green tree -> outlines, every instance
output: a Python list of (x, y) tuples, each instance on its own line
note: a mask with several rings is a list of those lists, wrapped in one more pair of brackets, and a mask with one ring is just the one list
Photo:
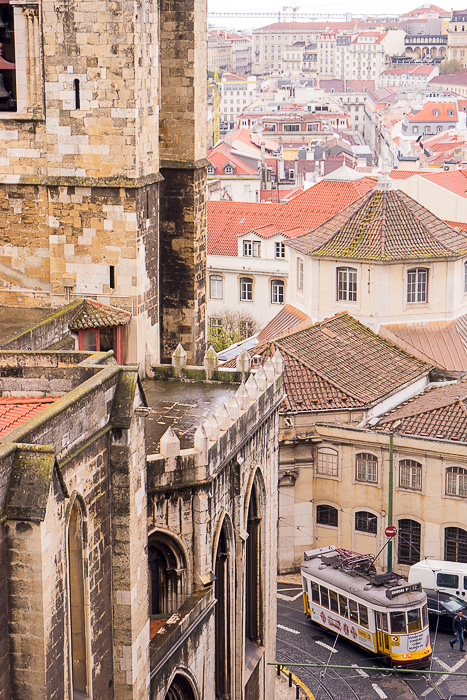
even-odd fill
[(247, 312), (237, 312), (228, 310), (217, 316), (212, 316), (209, 318), (208, 337), (208, 345), (212, 345), (217, 353), (222, 350), (255, 334), (259, 329), (259, 323)]
[(451, 74), (463, 69), (463, 64), (457, 59), (453, 59), (451, 60), (447, 60), (443, 61), (440, 65), (440, 74)]

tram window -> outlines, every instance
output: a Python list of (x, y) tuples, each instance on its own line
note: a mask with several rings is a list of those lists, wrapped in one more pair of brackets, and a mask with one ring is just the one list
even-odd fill
[(452, 574), (438, 573), (437, 576), (437, 585), (439, 586), (458, 589), (459, 585), (459, 579), (457, 575)]
[(313, 602), (320, 603), (319, 586), (316, 582), (312, 581), (311, 583), (312, 597)]
[(421, 611), (422, 615), (422, 626), (424, 629), (427, 625), (428, 627), (428, 615), (427, 606), (426, 604), (422, 607)]
[(391, 624), (391, 634), (406, 634), (406, 629), (405, 614), (402, 610), (401, 612), (390, 612)]
[(357, 623), (359, 622), (358, 609), (358, 604), (354, 601), (350, 599), (349, 600), (349, 601), (350, 620)]
[(329, 594), (328, 589), (322, 586), (320, 586), (321, 601), (321, 605), (324, 607), (329, 608)]
[(338, 605), (338, 600), (337, 593), (334, 591), (330, 590), (329, 592), (330, 604), (330, 609), (334, 612), (338, 613), (339, 612)]
[(366, 606), (359, 604), (359, 611), (360, 625), (364, 627), (368, 628), (368, 609)]
[(422, 628), (421, 626), (420, 609), (415, 609), (407, 611), (408, 632), (416, 632), (421, 630)]
[(348, 609), (347, 598), (341, 595), (339, 595), (339, 601), (340, 615), (344, 617), (348, 618)]
[(387, 613), (377, 612), (377, 623), (378, 629), (382, 630), (383, 631), (388, 632), (388, 624)]

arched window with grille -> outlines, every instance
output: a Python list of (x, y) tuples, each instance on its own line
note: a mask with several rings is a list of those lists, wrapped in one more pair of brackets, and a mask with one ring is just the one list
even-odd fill
[(444, 548), (444, 560), (465, 563), (467, 562), (467, 531), (461, 528), (455, 527), (445, 527)]
[(316, 520), (317, 524), (326, 525), (336, 527), (338, 526), (338, 512), (337, 508), (329, 505), (324, 504), (322, 505), (318, 505), (316, 509)]
[(377, 534), (377, 516), (372, 513), (365, 511), (357, 511), (355, 514), (355, 530), (361, 532), (365, 532), (369, 534)]
[(446, 494), (454, 496), (467, 497), (467, 469), (459, 467), (450, 467), (446, 469)]
[(398, 522), (398, 563), (410, 565), (420, 561), (421, 539), (421, 525), (416, 521), (409, 519), (400, 519)]

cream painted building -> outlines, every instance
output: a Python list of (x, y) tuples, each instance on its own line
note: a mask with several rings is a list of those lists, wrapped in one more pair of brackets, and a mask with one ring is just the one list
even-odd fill
[(387, 190), (389, 183), (382, 183), (316, 229), (287, 243), (290, 250), (289, 301), (317, 321), (345, 310), (370, 327), (378, 329), (381, 324), (401, 321), (442, 320), (456, 318), (467, 311), (467, 236), (439, 220), (425, 208), (400, 191)]

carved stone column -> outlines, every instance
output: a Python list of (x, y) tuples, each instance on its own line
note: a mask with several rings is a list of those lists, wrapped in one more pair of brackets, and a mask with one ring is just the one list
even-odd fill
[(37, 116), (43, 116), (43, 91), (39, 5), (37, 0), (11, 0), (14, 11), (16, 79), (17, 89), (17, 113), (27, 113)]

